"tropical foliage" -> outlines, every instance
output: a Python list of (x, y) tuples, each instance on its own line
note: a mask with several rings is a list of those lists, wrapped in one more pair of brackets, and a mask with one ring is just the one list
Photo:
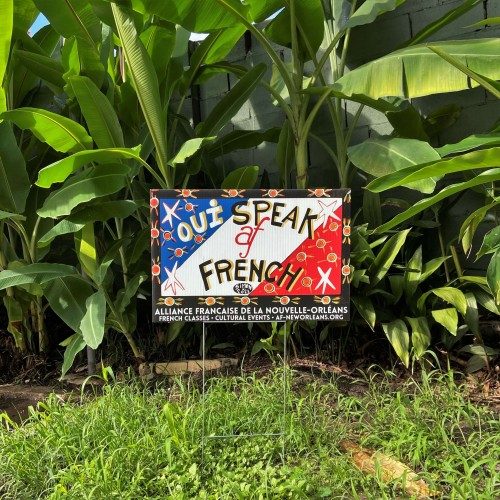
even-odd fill
[[(475, 368), (496, 352), (484, 346), (479, 323), (482, 314), (498, 315), (500, 243), (498, 230), (499, 130), (469, 137), (458, 143), (435, 147), (435, 135), (453, 119), (442, 114), (425, 116), (411, 103), (413, 98), (482, 86), (497, 98), (500, 92), (500, 38), (424, 43), (431, 35), (473, 8), (478, 0), (466, 0), (409, 40), (402, 48), (348, 72), (347, 65), (352, 31), (403, 4), (405, 0), (245, 0), (178, 0), (174, 2), (85, 0), (0, 0), (3, 16), (0, 48), (0, 289), (8, 318), (8, 330), (22, 352), (46, 352), (52, 340), (45, 320), (49, 309), (67, 325), (63, 371), (67, 371), (83, 347), (98, 348), (110, 329), (123, 334), (137, 360), (146, 355), (137, 338), (137, 301), (148, 297), (147, 272), (150, 266), (147, 194), (150, 187), (186, 189), (199, 186), (250, 187), (268, 181), (256, 165), (243, 165), (235, 172), (226, 172), (221, 155), (267, 142), (277, 142), (276, 161), (283, 187), (308, 187), (309, 143), (314, 141), (328, 153), (337, 186), (345, 187), (369, 177), (353, 240), (353, 304), (367, 326), (385, 334), (404, 364), (423, 356), (434, 338), (442, 338), (449, 345), (469, 331), (474, 336), (471, 345)], [(227, 126), (258, 86), (264, 88), (283, 112), (284, 125), (279, 129), (228, 132)], [(205, 117), (186, 112), (186, 104), (199, 86), (222, 73), (238, 80)], [(485, 202), (464, 221), (460, 233), (445, 241), (443, 223), (451, 204), (471, 188), (481, 193)], [(352, 146), (353, 133), (365, 106), (383, 112), (395, 130), (391, 135)], [(229, 53), (248, 31), (268, 56), (268, 62), (248, 67), (228, 62)], [(469, 274), (463, 267), (479, 226), (493, 222), (476, 257), (491, 256), (485, 275)], [(314, 121), (320, 112), (326, 113), (334, 132), (328, 143), (314, 133)], [(319, 330), (322, 342), (331, 334), (331, 326), (312, 323), (292, 324), (296, 345), (301, 332)], [(260, 345), (272, 350), (284, 338), (275, 324), (268, 326)], [(401, 188), (412, 190), (415, 204), (391, 196), (385, 200), (380, 193)], [(169, 343), (197, 327), (173, 323), (166, 338)], [(50, 23), (31, 37), (27, 30), (41, 12)], [(346, 100), (359, 106), (348, 127), (343, 126)], [(435, 255), (422, 244), (430, 234), (439, 240), (440, 254)], [(189, 42), (190, 32), (209, 33), (197, 46)], [(284, 62), (276, 48), (289, 54)]]

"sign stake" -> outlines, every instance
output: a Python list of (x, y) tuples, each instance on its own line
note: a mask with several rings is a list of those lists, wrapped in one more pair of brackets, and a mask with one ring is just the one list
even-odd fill
[(285, 457), (287, 429), (287, 405), (289, 394), (289, 384), (292, 380), (287, 377), (288, 367), (288, 356), (287, 345), (288, 339), (287, 322), (283, 323), (284, 336), (283, 355), (283, 372), (282, 376), (283, 390), (283, 399), (281, 425), (281, 432), (273, 433), (256, 433), (234, 434), (222, 434), (206, 435), (206, 399), (207, 395), (206, 388), (205, 349), (206, 341), (206, 324), (204, 321), (202, 325), (202, 423), (201, 448), (201, 464), (203, 471), (205, 468), (205, 444), (208, 439), (233, 439), (263, 437), (272, 437), (281, 438), (282, 444), (280, 457), (283, 465), (285, 464)]

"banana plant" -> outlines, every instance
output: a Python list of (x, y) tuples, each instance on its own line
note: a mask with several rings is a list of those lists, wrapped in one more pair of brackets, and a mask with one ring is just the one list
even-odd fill
[[(75, 333), (62, 343), (66, 348), (63, 373), (70, 367), (77, 353), (86, 345), (97, 348), (109, 327), (123, 333), (137, 359), (145, 357), (134, 336), (136, 322), (135, 305), (148, 263), (149, 235), (148, 209), (144, 201), (150, 187), (185, 187), (191, 177), (202, 171), (215, 185), (232, 182), (236, 174), (241, 188), (254, 186), (259, 168), (249, 166), (222, 178), (215, 162), (223, 153), (277, 139), (277, 130), (224, 134), (220, 133), (259, 82), (265, 70), (264, 64), (244, 72), (236, 85), (200, 124), (192, 124), (181, 114), (183, 103), (200, 77), (200, 69), (207, 61), (216, 62), (227, 54), (244, 32), (222, 24), (193, 54), (186, 68), (189, 32), (150, 13), (138, 13), (101, 0), (87, 4), (74, 0), (55, 2), (28, 0), (21, 2), (4, 1), (8, 23), (2, 32), (1, 57), (2, 146), (1, 227), (0, 274), (6, 281), (4, 302), (9, 314), (9, 329), (22, 350), (33, 344), (28, 326), (37, 334), (41, 351), (49, 344), (43, 320), (46, 307), (50, 307)], [(68, 275), (51, 274), (51, 264), (41, 263), (47, 255), (53, 260), (55, 243), (62, 250), (57, 258), (72, 270)], [(31, 39), (26, 32), (39, 11), (51, 22)], [(28, 273), (30, 279), (24, 283), (22, 277)], [(25, 310), (33, 311), (32, 320)]]
[[(466, 256), (471, 253), (475, 233), (481, 224), (490, 223), (494, 226), (487, 232), (477, 253), (476, 260), (486, 255), (491, 255), (485, 277), (465, 274), (454, 244), (448, 246), (456, 268), (456, 278), (452, 280), (446, 267), (447, 287), (441, 288), (439, 294), (434, 290), (422, 295), (417, 303), (422, 309), (429, 294), (435, 295), (455, 306), (431, 311), (433, 319), (455, 337), (460, 330), (460, 337), (469, 330), (474, 336), (475, 342), (465, 347), (472, 354), (467, 367), (473, 371), (485, 366), (489, 369), (489, 358), (497, 353), (484, 344), (478, 321), (478, 302), (487, 313), (499, 315), (500, 291), (500, 277), (498, 265), (500, 254), (500, 241), (498, 237), (498, 206), (500, 200), (496, 193), (495, 183), (500, 179), (498, 165), (500, 136), (497, 127), (487, 134), (470, 136), (457, 143), (434, 149), (426, 142), (415, 140), (382, 139), (369, 141), (350, 149), (351, 160), (360, 168), (375, 178), (366, 187), (377, 194), (393, 188), (407, 188), (433, 195), (419, 201), (377, 228), (374, 233), (381, 234), (403, 224), (416, 224), (416, 217), (432, 210), (436, 215), (440, 202), (471, 188), (480, 189), (484, 196), (484, 204), (473, 212), (463, 221), (458, 237)], [(498, 97), (498, 83), (483, 74), (484, 69), (468, 67), (455, 56), (440, 47), (430, 46), (431, 50), (444, 61)], [(443, 186), (435, 195), (436, 183), (447, 175), (461, 175), (466, 178), (461, 182)], [(391, 331), (392, 337), (407, 338), (405, 327), (399, 319)], [(443, 256), (447, 255), (439, 226), (438, 233)], [(465, 324), (460, 327), (457, 322), (460, 313)], [(416, 254), (408, 265), (415, 266)], [(417, 323), (421, 329), (423, 320)], [(412, 328), (416, 325), (413, 318)]]
[[(367, 186), (368, 190), (377, 193), (400, 187), (419, 190), (431, 196), (422, 199), (380, 226), (374, 231), (381, 233), (412, 221), (418, 216), (430, 210), (435, 210), (441, 201), (462, 193), (471, 188), (479, 189), (484, 197), (484, 204), (466, 218), (459, 232), (458, 239), (462, 244), (465, 256), (470, 253), (475, 233), (480, 224), (487, 221), (490, 213), (491, 222), (498, 226), (498, 208), (499, 201), (496, 184), (500, 179), (500, 150), (498, 146), (500, 137), (497, 127), (487, 134), (470, 136), (455, 144), (450, 144), (434, 150), (427, 142), (412, 140), (384, 139), (369, 141), (350, 149), (351, 160), (360, 168), (375, 177)], [(478, 253), (478, 258), (487, 254), (493, 254), (486, 273), (488, 285), (496, 303), (500, 305), (500, 276), (497, 263), (498, 258), (493, 232), (487, 243)], [(465, 68), (457, 58), (435, 47), (431, 47), (436, 54), (442, 56), (444, 61), (467, 75), (473, 70)], [(452, 184), (447, 184), (436, 192), (436, 182), (448, 175), (462, 175), (465, 180)], [(462, 277), (463, 273), (454, 246), (450, 246), (458, 275)], [(476, 76), (478, 83), (495, 92), (495, 82), (491, 83), (480, 76)], [(446, 254), (443, 244), (442, 253)]]
[[(346, 73), (346, 64), (353, 29), (371, 23), (379, 16), (400, 6), (406, 0), (368, 0), (364, 2), (337, 0), (283, 0), (274, 6), (278, 14), (260, 27), (252, 16), (252, 8), (263, 3), (253, 0), (243, 5), (227, 0), (215, 0), (217, 4), (229, 13), (251, 33), (268, 55), (273, 65), (273, 75), (266, 87), (287, 118), (280, 137), (277, 157), (283, 181), (287, 183), (291, 167), (295, 166), (297, 187), (305, 187), (308, 182), (308, 140), (315, 141), (326, 150), (336, 170), (336, 181), (344, 188), (352, 182), (354, 171), (347, 152), (353, 133), (365, 105), (370, 106), (386, 114), (393, 124), (405, 124), (409, 112), (419, 123), (425, 120), (405, 101), (411, 97), (467, 89), (468, 85), (466, 78), (456, 78), (456, 71), (436, 62), (438, 58), (430, 50), (415, 42), (421, 42), (473, 8), (479, 0), (467, 0), (408, 41), (408, 47)], [(491, 54), (495, 51), (494, 40), (490, 44), (474, 41), (443, 43), (445, 49), (457, 45), (454, 53), (481, 68), (489, 64)], [(326, 107), (334, 131), (335, 143), (333, 147), (313, 133), (312, 127), (317, 114)], [(344, 127), (344, 100), (350, 100), (361, 103), (348, 129)], [(290, 62), (283, 62), (273, 43), (290, 49)], [(498, 75), (498, 69), (490, 64), (487, 74), (492, 78)], [(238, 72), (234, 65), (224, 64), (226, 71)], [(424, 82), (418, 75), (424, 66), (426, 78)], [(403, 84), (403, 75), (408, 84)]]

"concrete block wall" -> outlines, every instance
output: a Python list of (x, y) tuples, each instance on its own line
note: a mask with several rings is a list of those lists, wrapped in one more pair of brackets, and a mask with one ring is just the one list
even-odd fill
[[(391, 52), (431, 23), (462, 3), (464, 0), (408, 0), (399, 8), (380, 17), (372, 24), (354, 29), (352, 33), (347, 67), (352, 69), (366, 62)], [(436, 145), (457, 141), (469, 134), (487, 132), (500, 117), (500, 102), (480, 88), (466, 91), (415, 99), (413, 104), (426, 115), (447, 104), (457, 104), (463, 109), (456, 122), (435, 139)], [(280, 109), (273, 106), (271, 98), (263, 87), (257, 87), (248, 102), (244, 104), (225, 131), (236, 129), (248, 130), (282, 126), (284, 117)], [(500, 0), (484, 0), (464, 15), (431, 37), (430, 40), (457, 39), (500, 36), (500, 26), (491, 27), (473, 28), (471, 24), (488, 17), (500, 17)], [(226, 155), (223, 159), (225, 170), (248, 164), (258, 165), (269, 172), (271, 184), (278, 185), (279, 178), (275, 161), (276, 145), (266, 143), (257, 148)], [(393, 130), (383, 114), (365, 107), (352, 135), (351, 146), (370, 137), (389, 135)], [(309, 158), (310, 166), (310, 185), (336, 185), (331, 159), (318, 142), (311, 141)], [(236, 83), (234, 75), (218, 75), (202, 85), (200, 92), (201, 120), (205, 118), (215, 105)], [(245, 42), (241, 39), (228, 58), (232, 62), (252, 66), (263, 62), (269, 66), (264, 79), (269, 81), (271, 77), (271, 64), (269, 59), (256, 41), (252, 39), (250, 52), (245, 50)], [(321, 112), (317, 118), (313, 130), (317, 136), (329, 143), (334, 143), (332, 127), (326, 112)], [(352, 102), (345, 102), (345, 126), (349, 125), (359, 105)], [(274, 46), (284, 61), (289, 60), (289, 52), (281, 47)]]

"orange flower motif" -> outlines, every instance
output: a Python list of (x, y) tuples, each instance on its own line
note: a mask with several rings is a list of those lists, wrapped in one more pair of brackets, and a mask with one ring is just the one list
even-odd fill
[(165, 305), (169, 307), (171, 307), (175, 305), (181, 305), (183, 300), (182, 298), (166, 297), (160, 297), (158, 300), (157, 305)]
[(188, 189), (176, 189), (175, 191), (180, 194), (177, 195), (186, 198), (190, 197), (193, 198), (197, 198), (196, 193), (200, 190), (198, 189), (192, 189), (194, 190)]
[(221, 305), (225, 304), (224, 303), (224, 298), (222, 297), (213, 297), (209, 296), (211, 297), (199, 297), (198, 300), (198, 304), (201, 305), (212, 306), (216, 304)]
[(224, 189), (223, 192), (222, 197), (228, 198), (243, 197), (243, 192), (244, 194), (245, 190), (231, 189)]
[(344, 218), (346, 219), (343, 219), (343, 237), (344, 235), (343, 242), (345, 243), (349, 243), (349, 245), (351, 241), (350, 238), (351, 232), (351, 228), (350, 224), (352, 220)]
[(160, 235), (160, 232), (157, 227), (158, 222), (156, 221), (152, 227), (151, 228), (150, 234), (151, 238), (151, 245), (155, 244), (159, 245), (158, 239)]
[(343, 278), (342, 283), (350, 283), (351, 276), (351, 272), (350, 261), (345, 259), (343, 261), (343, 265), (341, 271)]
[(268, 197), (273, 198), (281, 196), (285, 196), (282, 193), (283, 189), (271, 189), (267, 190), (263, 190), (264, 192), (263, 197)]
[(332, 189), (324, 189), (318, 188), (316, 189), (308, 189), (309, 194), (307, 195), (310, 197), (314, 196), (315, 197), (326, 197), (330, 196)]

